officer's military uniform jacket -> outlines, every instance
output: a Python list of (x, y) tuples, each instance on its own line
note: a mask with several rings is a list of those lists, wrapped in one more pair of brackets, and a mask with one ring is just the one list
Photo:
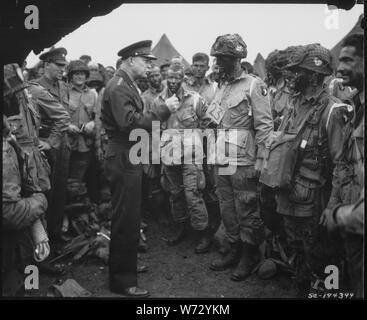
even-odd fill
[[(71, 123), (80, 128), (87, 123), (94, 120), (96, 115), (97, 107), (97, 101), (98, 97), (95, 91), (93, 91), (87, 87), (80, 90), (71, 84), (70, 86), (70, 90), (69, 111), (71, 119)], [(90, 136), (88, 137), (82, 134), (68, 134), (71, 150), (81, 152), (87, 152), (90, 150), (90, 146), (94, 143), (94, 137)]]
[(63, 105), (51, 94), (38, 84), (30, 81), (31, 86), (27, 89), (36, 108), (39, 114), (40, 123), (39, 132), (39, 138), (42, 140), (47, 142), (51, 147), (55, 149), (59, 148), (62, 137), (68, 128), (70, 122), (70, 118), (69, 114)]
[[(219, 124), (218, 129), (226, 129), (230, 134), (233, 128), (237, 132), (237, 136), (232, 134), (226, 135), (218, 135), (217, 144), (217, 158), (225, 155), (225, 150), (222, 149), (224, 145), (226, 149), (230, 144), (237, 151), (233, 156), (229, 151), (229, 164), (244, 166), (254, 166), (257, 159), (262, 159), (265, 142), (273, 130), (273, 122), (270, 105), (269, 97), (266, 86), (260, 78), (243, 71), (240, 76), (231, 81), (226, 81), (217, 88), (212, 104), (218, 105), (224, 110), (224, 114)], [(222, 159), (217, 159), (217, 164), (222, 164)], [(219, 139), (225, 139), (225, 144), (224, 142)]]
[[(41, 126), (39, 135), (41, 139), (49, 139), (48, 141), (53, 148), (58, 148), (62, 138), (70, 123), (69, 108), (69, 90), (66, 84), (62, 81), (53, 82), (43, 75), (40, 79), (34, 81), (47, 90), (49, 94), (46, 93), (41, 89), (34, 86), (29, 90), (33, 98), (40, 104)], [(54, 128), (55, 120), (57, 120), (61, 134), (57, 137), (52, 135)]]
[[(45, 155), (41, 153), (38, 149), (39, 142), (38, 135), (40, 124), (40, 110), (44, 110), (51, 113), (55, 111), (47, 103), (45, 108), (41, 96), (38, 100), (38, 91), (46, 96), (46, 100), (49, 95), (39, 84), (29, 83), (27, 88), (14, 94), (18, 99), (19, 114), (8, 117), (8, 121), (10, 125), (11, 132), (15, 135), (17, 141), (24, 151), (25, 163), (27, 174), (24, 179), (24, 188), (28, 193), (37, 192), (47, 192), (50, 188), (50, 167)], [(55, 124), (52, 128), (52, 132), (49, 137), (48, 141), (52, 147), (56, 147), (59, 142), (61, 130), (65, 130), (62, 122), (54, 121)], [(56, 105), (62, 107), (55, 100)], [(50, 95), (48, 98), (54, 100)], [(68, 116), (64, 118), (69, 120)], [(67, 123), (65, 125), (67, 129)]]
[(69, 89), (66, 83), (60, 80), (54, 82), (49, 79), (45, 76), (42, 76), (42, 77), (34, 81), (38, 83), (43, 87), (53, 96), (64, 106), (66, 110), (68, 110), (69, 100)]
[(108, 83), (103, 94), (101, 115), (102, 113), (102, 124), (106, 131), (109, 140), (115, 140), (130, 146), (135, 142), (129, 142), (129, 135), (132, 130), (136, 128), (142, 128), (151, 131), (152, 127), (152, 121), (154, 120), (163, 122), (167, 120), (170, 114), (170, 112), (166, 105), (160, 105), (154, 112), (148, 111), (143, 114), (144, 105), (139, 93), (136, 85), (128, 74), (120, 68)]
[(95, 118), (96, 134), (96, 138), (95, 142), (97, 154), (103, 155), (108, 139), (105, 129), (102, 125), (101, 114), (102, 103), (103, 95), (105, 89), (104, 87), (97, 93), (96, 89), (91, 89), (91, 90), (97, 97), (96, 113)]
[(282, 214), (303, 217), (311, 216), (320, 214), (322, 209), (326, 207), (328, 199), (322, 192), (331, 183), (330, 179), (334, 165), (340, 160), (341, 156), (342, 145), (344, 128), (350, 119), (352, 107), (343, 103), (337, 98), (330, 96), (327, 88), (323, 88), (318, 95), (306, 99), (302, 94), (294, 94), (292, 98), (292, 107), (280, 127), (280, 130), (285, 130), (286, 133), (295, 133), (299, 131), (299, 126), (307, 116), (306, 128), (303, 132), (292, 180), (292, 187), (290, 191), (280, 195), (278, 199), (278, 206), (277, 211)]

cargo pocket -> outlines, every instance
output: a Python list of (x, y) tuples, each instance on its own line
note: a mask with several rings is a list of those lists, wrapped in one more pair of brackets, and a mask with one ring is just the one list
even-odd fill
[(293, 187), (291, 191), (291, 198), (294, 202), (299, 203), (308, 204), (313, 203), (315, 199), (316, 189), (317, 185), (314, 182), (298, 176), (294, 181), (293, 183)]
[(7, 118), (10, 128), (11, 133), (18, 137), (22, 135), (23, 131), (23, 116), (21, 115), (15, 115), (17, 116), (12, 116)]
[(244, 117), (248, 116), (249, 110), (250, 110), (249, 106), (249, 102), (246, 96), (245, 92), (241, 92), (241, 93), (230, 98), (227, 103), (229, 115), (231, 120), (232, 125), (237, 126), (241, 126), (241, 125), (243, 121)]
[(187, 107), (182, 110), (180, 110), (177, 114), (177, 116), (179, 120), (185, 128), (191, 128), (195, 127), (195, 125), (198, 119), (194, 110), (192, 107)]
[(239, 201), (243, 203), (250, 204), (256, 203), (257, 199), (257, 192), (255, 191), (239, 191), (238, 196)]
[(228, 145), (226, 148), (226, 154), (230, 154), (230, 144), (236, 151), (236, 156), (237, 160), (241, 161), (246, 161), (247, 166), (251, 164), (257, 159), (255, 158), (256, 152), (256, 148), (255, 141), (253, 133), (248, 130), (242, 129), (229, 129), (229, 135), (227, 141)]
[(206, 185), (205, 176), (204, 171), (197, 168), (196, 167), (197, 184), (198, 191), (199, 190), (205, 190)]

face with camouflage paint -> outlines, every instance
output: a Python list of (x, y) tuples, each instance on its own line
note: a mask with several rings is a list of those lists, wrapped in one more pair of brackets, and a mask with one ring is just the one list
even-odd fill
[(173, 93), (177, 93), (178, 91), (181, 87), (184, 77), (184, 72), (182, 69), (174, 70), (171, 68), (168, 69), (167, 85), (169, 90)]
[(232, 73), (235, 69), (237, 63), (239, 63), (239, 59), (236, 59), (235, 57), (227, 55), (218, 55), (217, 58), (216, 63), (218, 67), (219, 73), (220, 74), (224, 74), (228, 75)]
[(288, 80), (288, 86), (291, 91), (304, 93), (305, 89), (309, 86), (310, 80), (310, 72), (305, 69), (297, 67), (295, 67), (290, 74)]

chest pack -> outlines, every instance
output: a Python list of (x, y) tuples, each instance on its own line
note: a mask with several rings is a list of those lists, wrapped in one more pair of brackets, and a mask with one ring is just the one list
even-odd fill
[[(290, 125), (290, 119), (295, 109), (290, 109), (284, 120), (286, 124), (285, 128), (280, 131), (275, 131), (267, 143), (264, 158), (262, 171), (259, 180), (262, 183), (272, 188), (287, 189), (291, 189), (292, 181), (296, 168), (309, 178), (323, 184), (324, 180), (320, 174), (321, 169), (320, 162), (320, 158), (326, 158), (328, 153), (327, 145), (327, 141), (321, 137), (321, 132), (320, 123), (322, 115), (328, 105), (329, 99), (325, 100), (311, 108), (307, 113), (299, 125), (293, 130), (288, 130)], [(317, 159), (312, 169), (308, 169), (307, 166), (303, 166), (305, 153), (308, 153), (309, 158)]]

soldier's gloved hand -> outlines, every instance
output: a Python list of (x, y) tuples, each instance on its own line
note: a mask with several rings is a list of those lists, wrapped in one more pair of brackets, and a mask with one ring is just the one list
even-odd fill
[(76, 126), (74, 124), (70, 124), (68, 128), (68, 132), (74, 134), (78, 134), (80, 133), (80, 129)]
[(323, 226), (327, 228), (327, 230), (329, 233), (337, 231), (338, 227), (338, 226), (335, 215), (335, 210), (334, 210), (327, 208), (323, 211), (323, 212), (320, 218), (320, 222), (319, 223)]
[(38, 149), (41, 151), (47, 151), (51, 149), (51, 147), (47, 142), (43, 141), (39, 141)]
[(176, 112), (179, 107), (179, 101), (176, 95), (174, 95), (169, 98), (165, 100), (165, 103), (170, 111), (172, 113)]

